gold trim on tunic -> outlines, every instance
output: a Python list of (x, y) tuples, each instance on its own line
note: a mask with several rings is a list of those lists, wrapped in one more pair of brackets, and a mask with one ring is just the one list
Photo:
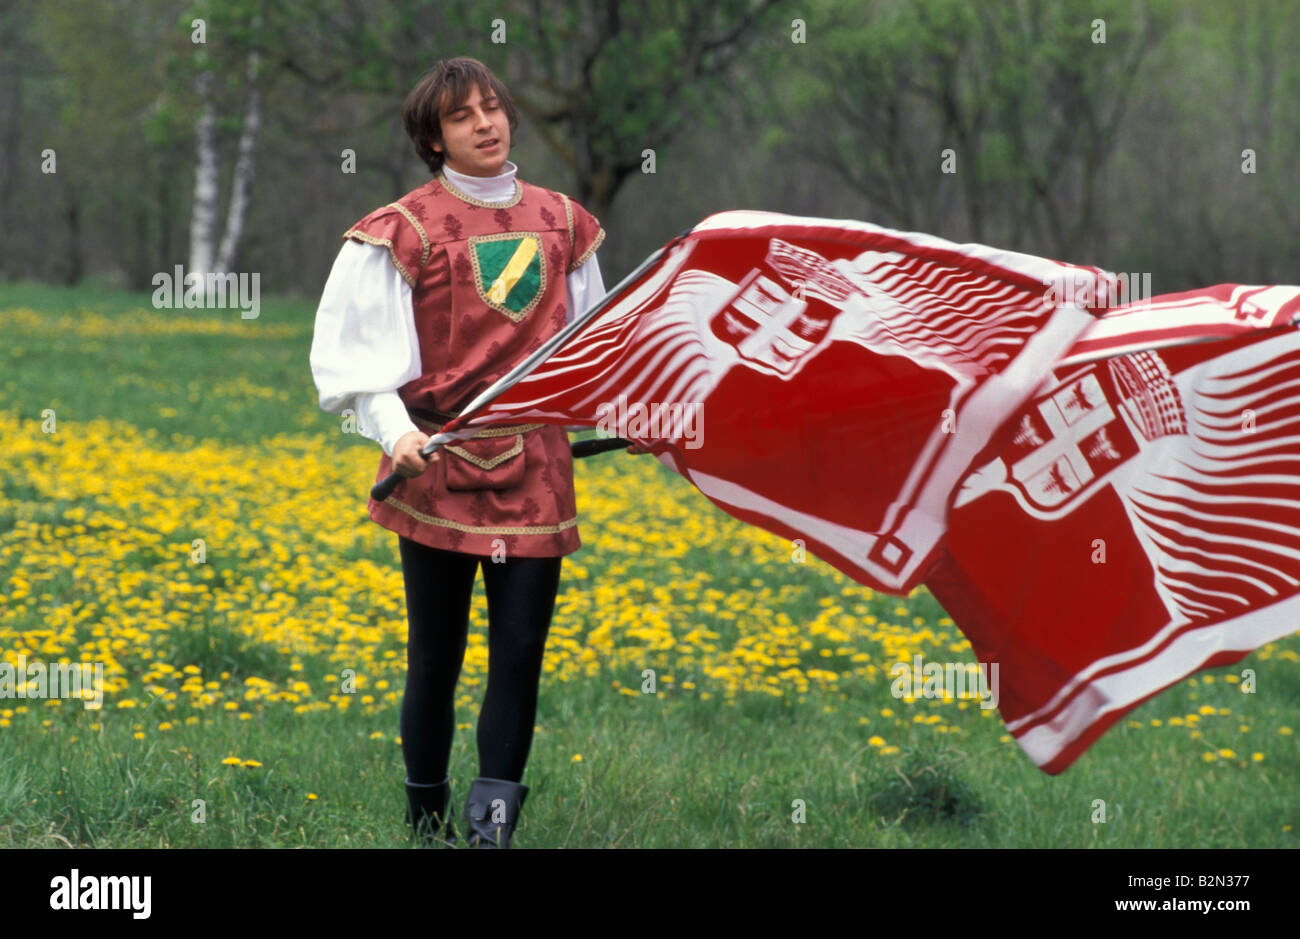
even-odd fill
[(467, 203), (475, 206), (494, 209), (512, 207), (518, 204), (522, 197), (522, 187), (517, 179), (514, 180), (515, 190), (514, 196), (509, 201), (493, 203), (480, 200), (473, 197), (459, 189), (446, 178), (445, 174), (441, 172), (435, 178), (449, 193)]
[(563, 201), (565, 210), (569, 236), (570, 250), (570, 254), (572, 257), (575, 235), (575, 225), (570, 201), (566, 194), (560, 193), (561, 197)]
[(390, 239), (377, 237), (355, 229), (350, 229), (342, 235), (344, 239), (355, 238), (370, 244), (385, 246), (390, 254), (390, 258), (402, 277), (413, 289), (416, 285), (415, 279), (397, 257), (393, 243)]
[(431, 253), (431, 245), (426, 232), (420, 223), (407, 207), (397, 202), (387, 204), (402, 213), (416, 230), (422, 242), (422, 251), (420, 265), (421, 271), (425, 265)]
[(474, 526), (428, 515), (417, 510), (391, 495), (384, 502), (418, 520), (431, 525), (444, 527), (471, 534), (530, 535), (555, 534), (559, 533), (577, 525), (577, 515), (556, 524), (531, 526)]
[[(470, 439), (507, 436), (527, 433), (547, 425), (540, 423), (528, 424), (489, 426), (483, 428)], [(444, 425), (430, 422), (414, 417), (408, 413), (408, 417), (419, 427), (440, 431)]]
[(597, 235), (592, 244), (572, 266), (567, 273), (571, 273), (577, 269), (596, 252), (602, 243), (605, 237), (605, 230), (600, 228)]
[(501, 463), (523, 452), (523, 434), (516, 434), (514, 443), (511, 448), (489, 459), (482, 458), (456, 445), (444, 445), (443, 449), (447, 451), (458, 455), (484, 470), (491, 470)]

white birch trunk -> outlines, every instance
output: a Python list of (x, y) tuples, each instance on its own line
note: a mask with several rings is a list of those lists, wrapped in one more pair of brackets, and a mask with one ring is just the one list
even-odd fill
[(249, 52), (247, 71), (249, 93), (239, 143), (225, 228), (214, 269), (219, 273), (227, 273), (233, 264), (241, 236), (249, 200), (249, 192), (254, 175), (253, 157), (261, 122), (260, 95), (257, 72), (259, 57), (256, 50)]
[(196, 128), (197, 159), (194, 195), (191, 217), (189, 272), (204, 275), (211, 271), (213, 262), (218, 191), (218, 165), (215, 129), (216, 120), (211, 95), (213, 75), (209, 70), (197, 75), (196, 88), (200, 102), (200, 114)]

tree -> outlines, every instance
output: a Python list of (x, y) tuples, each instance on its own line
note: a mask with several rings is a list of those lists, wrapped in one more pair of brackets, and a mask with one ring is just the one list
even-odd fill
[[(236, 3), (203, 3), (194, 7), (190, 23), (191, 39), (196, 47), (194, 84), (199, 110), (195, 126), (196, 157), (194, 195), (191, 212), (189, 270), (190, 274), (225, 273), (232, 268), (242, 234), (254, 172), (254, 154), (261, 125), (260, 53), (263, 21), (259, 0), (246, 0)], [(243, 57), (246, 95), (224, 231), (218, 246), (216, 222), (217, 215), (219, 164), (217, 137), (217, 107), (213, 88), (220, 72), (231, 69), (234, 57)], [(222, 43), (220, 54), (208, 51), (209, 32), (213, 41)]]
[(598, 217), (606, 213), (627, 177), (642, 170), (646, 150), (664, 146), (707, 109), (725, 100), (732, 68), (763, 31), (777, 29), (790, 0), (719, 0), (710, 4), (682, 3), (667, 0), (572, 0), (547, 4), (537, 0), (515, 0), (507, 5), (508, 42), (522, 46), (526, 54), (508, 58), (510, 88), (517, 104), (573, 173), (575, 196)]
[[(1100, 250), (1101, 176), (1118, 142), (1120, 126), (1146, 53), (1158, 42), (1170, 18), (1167, 3), (1157, 0), (1136, 8), (1111, 0), (1100, 0), (1086, 8), (1072, 3), (1046, 4), (1024, 0), (972, 5), (959, 0), (931, 0), (905, 6), (830, 2), (823, 8), (826, 51), (804, 64), (817, 81), (787, 101), (786, 118), (796, 127), (815, 114), (826, 134), (799, 134), (812, 158), (869, 199), (887, 225), (965, 236), (1077, 261)], [(1106, 42), (1094, 43), (1092, 20), (1106, 19)], [(952, 217), (960, 204), (961, 225)]]

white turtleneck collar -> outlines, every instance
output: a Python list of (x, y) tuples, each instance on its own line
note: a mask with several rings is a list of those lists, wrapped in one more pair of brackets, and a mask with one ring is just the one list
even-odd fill
[(453, 170), (444, 163), (442, 171), (450, 182), (458, 189), (476, 199), (486, 202), (507, 202), (514, 198), (517, 167), (513, 162), (507, 160), (501, 173), (494, 177), (480, 177), (463, 174)]

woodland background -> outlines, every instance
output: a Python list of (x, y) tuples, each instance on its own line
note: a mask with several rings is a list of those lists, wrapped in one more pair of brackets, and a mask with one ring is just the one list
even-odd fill
[[(405, 0), (63, 0), (55, 4), (0, 0), (0, 278), (76, 284), (87, 278), (138, 291), (172, 267), (260, 272), (263, 292), (317, 297), (348, 225), (429, 179), (400, 125), (404, 95), (438, 58), (470, 54), (486, 62), (510, 87), (524, 116), (510, 155), (525, 180), (570, 193), (600, 218), (610, 235), (599, 257), (609, 285), (674, 234), (716, 211), (745, 208), (860, 220), (1120, 271), (1151, 272), (1155, 294), (1217, 283), (1293, 283), (1300, 230), (1299, 7), (1293, 3), (1141, 0), (876, 3), (869, 0), (639, 0), (496, 0), (485, 2)], [(951, 148), (956, 172), (942, 173), (943, 150)], [(195, 19), (205, 21), (205, 43), (193, 42)], [(355, 153), (355, 173), (341, 169), (348, 149)]]

